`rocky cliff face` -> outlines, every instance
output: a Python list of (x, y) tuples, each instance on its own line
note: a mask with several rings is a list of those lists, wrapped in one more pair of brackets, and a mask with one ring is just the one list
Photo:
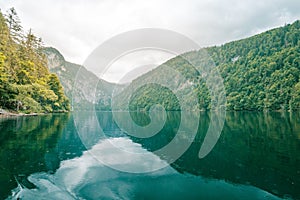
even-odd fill
[(63, 67), (63, 66), (65, 63), (66, 62), (64, 58), (60, 52), (57, 49), (50, 47), (44, 49), (44, 53), (46, 54), (48, 62), (48, 68), (51, 70), (56, 68)]
[(49, 47), (44, 49), (44, 52), (48, 60), (48, 67), (50, 71), (58, 75), (63, 86), (66, 94), (71, 101), (73, 109), (88, 110), (92, 110), (94, 106), (96, 110), (110, 110), (111, 102), (111, 98), (114, 87), (119, 87), (121, 86), (111, 83), (110, 83), (98, 78), (95, 74), (85, 69), (83, 66), (66, 61), (59, 51), (53, 48)]

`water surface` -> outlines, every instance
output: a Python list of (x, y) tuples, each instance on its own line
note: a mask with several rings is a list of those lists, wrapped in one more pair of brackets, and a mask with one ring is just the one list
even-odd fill
[[(300, 113), (228, 112), (221, 136), (213, 150), (204, 159), (199, 159), (198, 155), (200, 147), (206, 134), (211, 115), (205, 112), (201, 113), (198, 132), (195, 138), (187, 131), (181, 140), (193, 142), (187, 151), (175, 162), (169, 165), (168, 160), (171, 156), (152, 153), (170, 142), (177, 132), (181, 118), (180, 112), (168, 112), (166, 124), (158, 134), (150, 138), (141, 138), (128, 135), (119, 129), (110, 112), (99, 112), (96, 117), (88, 112), (80, 114), (75, 126), (73, 114), (60, 114), (32, 117), (25, 117), (6, 119), (0, 119), (0, 199), (10, 198), (35, 199), (145, 199), (278, 199), (286, 198), (300, 199)], [(146, 113), (131, 113), (132, 118), (140, 125), (147, 125), (150, 121)], [(113, 166), (123, 166), (132, 171), (149, 171), (166, 166), (162, 169), (147, 173), (129, 173), (116, 170)], [(123, 150), (133, 152), (136, 156), (127, 156), (111, 146), (112, 143)], [(100, 126), (104, 129), (101, 135), (95, 127)]]

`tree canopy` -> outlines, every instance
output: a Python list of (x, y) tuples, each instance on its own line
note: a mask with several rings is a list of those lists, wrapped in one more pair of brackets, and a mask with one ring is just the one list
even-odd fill
[[(226, 92), (226, 97), (227, 101), (226, 108), (229, 110), (291, 110), (300, 108), (300, 84), (299, 80), (300, 70), (300, 20), (296, 22), (245, 39), (228, 43), (220, 46), (216, 46), (205, 48), (222, 76)], [(182, 56), (175, 57), (162, 65), (132, 82), (132, 85), (142, 84), (143, 80), (150, 79), (154, 81), (158, 79), (164, 79), (166, 76), (164, 65), (171, 67), (176, 70), (182, 75), (186, 77), (187, 81), (178, 83), (172, 80), (177, 86), (179, 95), (184, 95), (185, 103), (190, 103), (189, 99), (192, 92), (196, 92), (199, 99), (198, 105), (189, 105), (196, 109), (205, 110), (212, 109), (212, 103), (209, 91), (203, 79), (204, 74), (198, 73), (184, 57), (192, 61), (201, 65), (201, 50), (186, 53)], [(163, 104), (167, 110), (178, 110), (178, 106), (173, 96), (164, 92), (162, 87), (153, 89), (153, 85), (148, 85), (138, 89), (134, 95), (132, 95), (129, 107), (131, 110), (136, 108), (148, 110), (152, 104), (153, 105), (162, 101), (154, 102), (156, 95), (163, 99)], [(152, 96), (154, 98), (147, 98)]]
[(63, 89), (57, 76), (50, 73), (47, 67), (47, 62), (45, 56), (42, 51), (42, 40), (34, 35), (31, 30), (24, 32), (20, 23), (20, 21), (14, 8), (11, 8), (6, 15), (0, 14), (0, 107), (13, 111), (26, 113), (39, 112), (37, 113), (44, 112), (67, 111), (70, 109), (69, 101), (65, 95)]

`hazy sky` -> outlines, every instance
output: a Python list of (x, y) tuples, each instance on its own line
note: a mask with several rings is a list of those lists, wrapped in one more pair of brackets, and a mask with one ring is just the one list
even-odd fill
[(286, 23), (290, 23), (300, 18), (300, 4), (299, 0), (196, 0), (185, 1), (173, 0), (152, 0), (150, 1), (142, 0), (55, 0), (0, 0), (0, 6), (3, 13), (10, 7), (15, 7), (21, 19), (23, 27), (26, 29), (32, 28), (35, 34), (43, 38), (44, 44), (57, 48), (64, 56), (69, 61), (82, 64), (93, 49), (106, 40), (117, 34), (134, 29), (141, 28), (160, 28), (169, 29), (183, 34), (196, 41), (199, 45), (204, 46), (219, 44), (253, 35), (271, 28), (280, 26)]

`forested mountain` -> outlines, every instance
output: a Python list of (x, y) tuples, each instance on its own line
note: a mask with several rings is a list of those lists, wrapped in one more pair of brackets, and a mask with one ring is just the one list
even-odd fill
[[(179, 110), (188, 105), (189, 109), (194, 109), (206, 110), (213, 109), (210, 93), (203, 78), (207, 74), (202, 74), (190, 63), (202, 65), (201, 58), (203, 50), (208, 53), (219, 71), (223, 79), (226, 93), (226, 109), (231, 110), (291, 110), (300, 108), (300, 84), (299, 80), (300, 70), (300, 22), (296, 21), (292, 24), (265, 32), (246, 39), (232, 42), (219, 46), (210, 47), (195, 51), (185, 53), (170, 60), (153, 70), (141, 76), (132, 82), (130, 86), (123, 90), (124, 86), (113, 84), (100, 79), (82, 66), (65, 61), (64, 57), (55, 48), (44, 48), (40, 39), (33, 35), (31, 30), (24, 34), (15, 10), (11, 9), (4, 17), (0, 12), (0, 108), (26, 113), (39, 112), (65, 111), (70, 109), (69, 97), (76, 109), (88, 110), (95, 108), (99, 110), (111, 110), (112, 91), (119, 88), (121, 92), (116, 98), (116, 109), (123, 109), (138, 110), (149, 110), (152, 105), (160, 103), (168, 110)], [(173, 77), (165, 82), (171, 82), (174, 91), (155, 83), (165, 79), (170, 67), (186, 78)], [(197, 102), (192, 101), (194, 93), (198, 98)], [(175, 94), (174, 89), (181, 100), (180, 104)], [(145, 81), (152, 83), (140, 87)], [(130, 97), (130, 103), (122, 101)]]
[[(227, 102), (225, 107), (229, 110), (291, 110), (300, 108), (300, 84), (299, 80), (300, 70), (300, 21), (293, 22), (293, 24), (271, 30), (246, 39), (232, 42), (219, 46), (209, 47), (204, 49), (211, 57), (219, 71), (224, 81)], [(188, 62), (183, 58), (187, 58), (196, 64), (201, 59), (201, 50), (186, 53), (181, 56), (173, 58), (157, 68), (133, 81), (129, 88), (136, 88), (146, 80), (155, 82), (166, 77), (166, 66), (170, 67), (177, 71), (186, 78), (186, 81), (174, 81), (177, 89), (177, 94), (184, 96), (183, 104), (190, 104), (191, 93), (196, 93), (199, 99), (197, 105), (190, 105), (194, 109), (206, 110), (211, 109), (211, 98), (205, 83), (202, 77), (206, 74), (201, 74)], [(149, 84), (136, 90), (131, 97), (129, 106), (130, 110), (137, 110), (142, 109), (147, 110), (154, 104), (161, 103), (168, 110), (181, 110), (178, 100), (171, 91), (156, 84)], [(129, 89), (122, 92), (126, 97), (131, 93)], [(120, 102), (118, 105), (125, 108)]]
[(64, 88), (65, 92), (67, 96), (72, 102), (73, 108), (77, 110), (90, 110), (95, 108), (97, 110), (111, 110), (111, 98), (113, 89), (121, 87), (120, 85), (113, 84), (100, 79), (94, 74), (82, 66), (77, 64), (71, 63), (65, 60), (61, 54), (56, 48), (48, 47), (43, 49), (48, 61), (48, 66), (51, 72), (57, 74)]
[(69, 99), (64, 95), (64, 91), (56, 74), (50, 73), (47, 67), (47, 61), (42, 51), (42, 44), (41, 39), (37, 38), (30, 29), (27, 33), (24, 33), (16, 12), (12, 7), (5, 16), (0, 12), (0, 108), (7, 109), (13, 111), (27, 113), (37, 112), (38, 113), (44, 112), (67, 111), (70, 109)]

